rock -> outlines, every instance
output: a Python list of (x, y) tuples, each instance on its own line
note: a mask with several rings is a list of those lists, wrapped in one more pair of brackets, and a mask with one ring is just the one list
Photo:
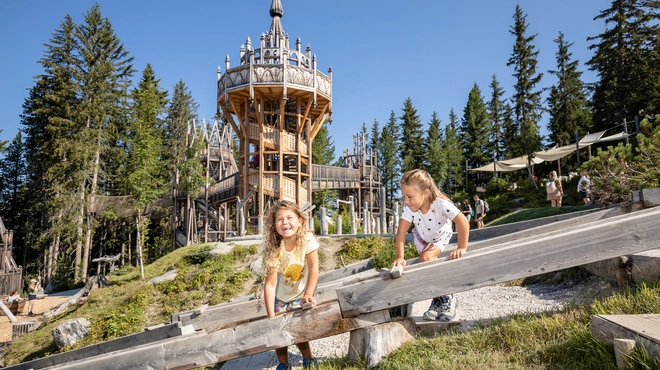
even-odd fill
[(176, 269), (174, 270), (170, 270), (168, 271), (164, 274), (160, 276), (153, 278), (147, 282), (150, 284), (154, 284), (163, 282), (167, 281), (171, 281), (175, 279), (177, 275), (177, 271)]
[(68, 320), (58, 325), (53, 329), (52, 334), (57, 347), (61, 349), (65, 347), (71, 346), (80, 340), (86, 337), (88, 332), (88, 328), (91, 324), (90, 321), (84, 318), (80, 318), (76, 319)]
[(249, 267), (253, 274), (258, 277), (262, 275), (262, 270), (263, 258), (259, 257), (251, 263)]

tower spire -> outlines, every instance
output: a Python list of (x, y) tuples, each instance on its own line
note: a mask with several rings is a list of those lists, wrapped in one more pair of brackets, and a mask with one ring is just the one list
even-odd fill
[(270, 10), (270, 14), (273, 19), (270, 29), (270, 33), (274, 36), (283, 36), (284, 34), (281, 23), (281, 18), (283, 15), (283, 8), (280, 0), (272, 0)]

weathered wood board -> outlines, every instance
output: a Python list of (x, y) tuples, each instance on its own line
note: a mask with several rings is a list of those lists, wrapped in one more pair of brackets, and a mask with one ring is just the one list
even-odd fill
[(599, 222), (567, 228), (558, 233), (550, 232), (512, 242), (505, 243), (476, 254), (468, 253), (465, 257), (451, 261), (439, 260), (419, 264), (408, 267), (403, 277), (395, 280), (374, 279), (338, 289), (337, 294), (344, 317), (381, 310), (438, 296), (564, 269), (618, 256), (653, 249), (660, 246), (660, 224), (656, 221), (660, 214), (660, 209), (656, 208), (615, 217)]
[(592, 317), (590, 331), (593, 336), (609, 344), (613, 344), (613, 339), (630, 339), (635, 341), (637, 346), (641, 345), (652, 357), (660, 357), (660, 314), (643, 314), (641, 315), (596, 315)]
[(330, 302), (310, 310), (287, 313), (270, 319), (256, 321), (221, 330), (208, 329), (170, 339), (100, 356), (63, 363), (53, 367), (35, 366), (35, 361), (5, 368), (14, 370), (41, 369), (92, 369), (99, 370), (190, 369), (229, 360), (299, 343), (350, 331), (359, 328), (391, 321), (388, 314), (381, 312), (367, 315), (357, 318), (343, 319), (337, 302)]

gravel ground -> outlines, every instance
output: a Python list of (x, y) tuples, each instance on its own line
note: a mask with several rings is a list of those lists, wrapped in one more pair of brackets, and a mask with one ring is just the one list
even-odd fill
[[(573, 302), (580, 303), (614, 290), (611, 284), (596, 276), (590, 276), (582, 281), (564, 284), (556, 286), (548, 285), (509, 286), (496, 285), (480, 288), (455, 294), (458, 299), (458, 316), (455, 320), (461, 321), (460, 330), (469, 330), (475, 327), (479, 321), (485, 322), (497, 318), (502, 318), (519, 313), (533, 313), (561, 309), (565, 304)], [(349, 334), (346, 333), (310, 342), (315, 356), (321, 360), (328, 358), (342, 357), (346, 355), (348, 350)], [(274, 351), (264, 353), (228, 362), (221, 369), (239, 369), (244, 370), (275, 369), (277, 363)], [(412, 317), (421, 316), (430, 304), (430, 300), (414, 303)], [(292, 345), (289, 349), (290, 363), (294, 366), (301, 366), (301, 357), (296, 347)]]

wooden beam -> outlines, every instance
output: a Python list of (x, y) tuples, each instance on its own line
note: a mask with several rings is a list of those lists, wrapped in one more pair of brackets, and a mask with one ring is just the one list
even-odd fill
[(328, 105), (325, 105), (317, 118), (315, 123), (313, 123), (310, 135), (310, 142), (312, 142), (320, 129), (326, 117), (325, 116), (328, 109)]
[(122, 369), (127, 370), (158, 369), (191, 369), (250, 355), (346, 332), (360, 328), (391, 321), (388, 312), (380, 312), (362, 316), (357, 318), (343, 319), (337, 302), (331, 302), (309, 310), (286, 313), (270, 319), (252, 322), (221, 330), (211, 329), (184, 335), (178, 337), (86, 359), (76, 360), (46, 367), (37, 367), (30, 362), (5, 368), (13, 370), (37, 368), (44, 369), (55, 368), (59, 370), (88, 368), (102, 370)]
[(227, 111), (223, 105), (220, 106), (223, 112), (224, 116), (228, 121), (231, 125), (234, 130), (239, 137), (243, 137), (242, 132), (235, 122), (231, 114)]
[[(240, 322), (250, 321), (265, 318), (266, 314), (263, 298), (246, 301), (228, 303), (207, 308), (203, 313), (197, 315), (194, 311), (187, 314), (181, 314), (177, 317), (173, 316), (173, 320), (177, 319), (181, 321), (182, 325), (191, 325), (195, 330), (199, 330), (210, 327), (222, 327)], [(341, 279), (322, 284), (319, 284), (315, 292), (315, 298), (319, 304), (336, 301), (336, 289), (377, 276), (381, 276), (385, 277), (388, 273), (387, 271), (379, 272), (373, 269), (368, 271)]]
[(305, 109), (305, 111), (298, 128), (298, 134), (300, 135), (302, 132), (304, 128), (313, 104), (312, 100), (309, 100)]
[(472, 256), (469, 251), (465, 257), (450, 261), (441, 259), (410, 266), (403, 277), (395, 280), (385, 279), (373, 279), (338, 289), (337, 294), (343, 314), (348, 317), (415, 302), (446, 294), (464, 291), (503, 282), (560, 270), (593, 262), (660, 247), (660, 224), (656, 221), (660, 215), (660, 207), (611, 218), (606, 221), (564, 229), (561, 233), (551, 232), (487, 249)]

